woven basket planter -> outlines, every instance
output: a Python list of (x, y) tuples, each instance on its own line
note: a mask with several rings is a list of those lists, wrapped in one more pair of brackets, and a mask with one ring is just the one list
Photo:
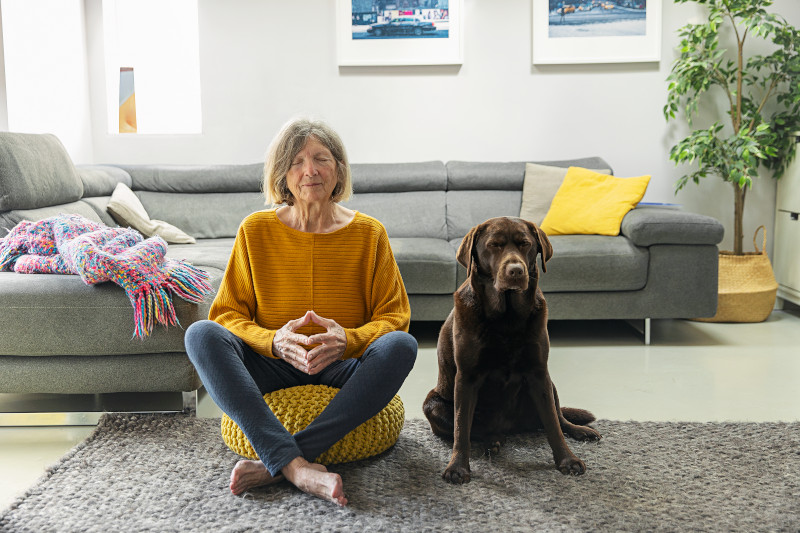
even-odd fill
[[(761, 225), (755, 232), (753, 244), (756, 252), (736, 255), (729, 251), (719, 251), (719, 288), (717, 312), (713, 317), (697, 319), (706, 322), (762, 322), (768, 318), (774, 307), (778, 287), (769, 258), (766, 253), (766, 229)], [(764, 229), (762, 246), (760, 250), (756, 244), (756, 237), (760, 229)]]

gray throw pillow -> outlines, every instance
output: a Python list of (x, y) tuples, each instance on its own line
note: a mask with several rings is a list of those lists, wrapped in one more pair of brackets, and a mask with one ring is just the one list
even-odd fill
[[(540, 226), (550, 208), (552, 202), (568, 171), (567, 167), (559, 167), (549, 166), (532, 163), (526, 163), (526, 170), (523, 185), (522, 199), (519, 217), (530, 221)], [(603, 174), (609, 174), (611, 169), (591, 169), (595, 172)]]
[(147, 237), (160, 236), (168, 243), (183, 244), (194, 244), (196, 240), (178, 228), (164, 221), (150, 219), (143, 205), (134, 192), (123, 183), (118, 183), (107, 205), (107, 209), (112, 216), (120, 225), (132, 227)]

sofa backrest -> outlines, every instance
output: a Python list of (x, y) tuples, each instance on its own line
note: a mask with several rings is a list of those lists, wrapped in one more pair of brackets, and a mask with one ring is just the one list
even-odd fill
[[(473, 227), (490, 218), (501, 216), (519, 216), (527, 162), (477, 162), (451, 161), (446, 164), (447, 176), (446, 210), (447, 216), (447, 240), (461, 239)], [(530, 161), (542, 165), (561, 167), (578, 166), (586, 168), (611, 169), (610, 165), (600, 157), (588, 157), (576, 159), (551, 161)]]
[(33, 209), (77, 201), (83, 196), (83, 185), (68, 154), (58, 138), (50, 134), (28, 134), (5, 132), (0, 132), (0, 212), (9, 211), (13, 209)]
[(264, 198), (260, 191), (263, 163), (239, 165), (117, 165), (131, 176), (132, 190), (136, 193), (150, 218), (167, 222), (196, 238), (211, 238), (234, 237), (242, 220), (251, 213), (265, 208)]
[(390, 237), (420, 237), (446, 239), (445, 217), (446, 213), (445, 193), (447, 182), (447, 176), (444, 164), (438, 160), (429, 162), (394, 164), (351, 164), (354, 194), (352, 198), (343, 205), (371, 216), (381, 221)]
[[(261, 189), (263, 163), (236, 165), (96, 165), (74, 166), (63, 146), (55, 136), (0, 132), (0, 236), (22, 219), (37, 220), (60, 213), (74, 213), (111, 225), (116, 224), (106, 209), (110, 197), (118, 183), (124, 183), (136, 193), (150, 218), (170, 223), (196, 238), (215, 238), (234, 237), (241, 221), (251, 213), (266, 208)], [(383, 223), (390, 237), (421, 237), (458, 241), (474, 226), (493, 216), (519, 216), (526, 162), (502, 162), (430, 161), (416, 163), (352, 164), (354, 196), (343, 205), (375, 217)], [(612, 168), (601, 157), (536, 162), (543, 165), (563, 167)]]
[[(207, 165), (203, 166), (163, 165), (119, 165), (118, 168), (130, 175), (134, 190), (151, 218), (168, 222), (197, 238), (235, 237), (240, 221), (250, 213), (267, 208), (261, 189), (263, 162), (246, 165)], [(447, 178), (443, 162), (424, 162), (396, 164), (351, 164), (354, 194), (344, 205), (379, 219), (385, 226), (390, 237), (420, 237), (445, 238), (445, 190)]]
[(50, 134), (29, 134), (9, 132), (0, 132), (0, 236), (4, 235), (22, 220), (38, 220), (64, 212), (79, 214), (97, 222), (102, 221), (90, 206), (80, 201), (84, 193), (83, 183), (66, 150), (58, 138)]

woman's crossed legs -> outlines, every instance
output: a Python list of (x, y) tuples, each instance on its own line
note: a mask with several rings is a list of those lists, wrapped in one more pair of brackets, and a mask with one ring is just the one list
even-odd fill
[[(412, 336), (404, 332), (394, 332), (384, 335), (371, 344), (360, 358), (335, 362), (315, 376), (307, 375), (283, 361), (262, 356), (225, 328), (212, 321), (201, 321), (191, 325), (186, 333), (187, 352), (211, 398), (242, 430), (262, 461), (239, 461), (232, 471), (230, 488), (235, 495), (251, 488), (280, 480), (282, 475), (301, 490), (342, 505), (347, 503), (339, 475), (328, 471), (324, 466), (310, 462), (355, 428), (382, 410), (395, 395), (413, 366), (418, 345)], [(322, 413), (303, 430), (292, 436), (281, 424), (263, 400), (263, 395), (278, 389), (307, 384), (323, 384), (341, 389)]]

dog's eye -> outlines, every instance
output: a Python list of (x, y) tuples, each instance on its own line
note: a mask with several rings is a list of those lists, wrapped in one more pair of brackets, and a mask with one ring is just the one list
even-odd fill
[(487, 247), (492, 248), (498, 248), (502, 246), (501, 244), (495, 241), (490, 241), (492, 242), (487, 242)]
[(518, 243), (518, 247), (525, 248), (529, 247), (533, 244), (529, 241), (522, 241)]

